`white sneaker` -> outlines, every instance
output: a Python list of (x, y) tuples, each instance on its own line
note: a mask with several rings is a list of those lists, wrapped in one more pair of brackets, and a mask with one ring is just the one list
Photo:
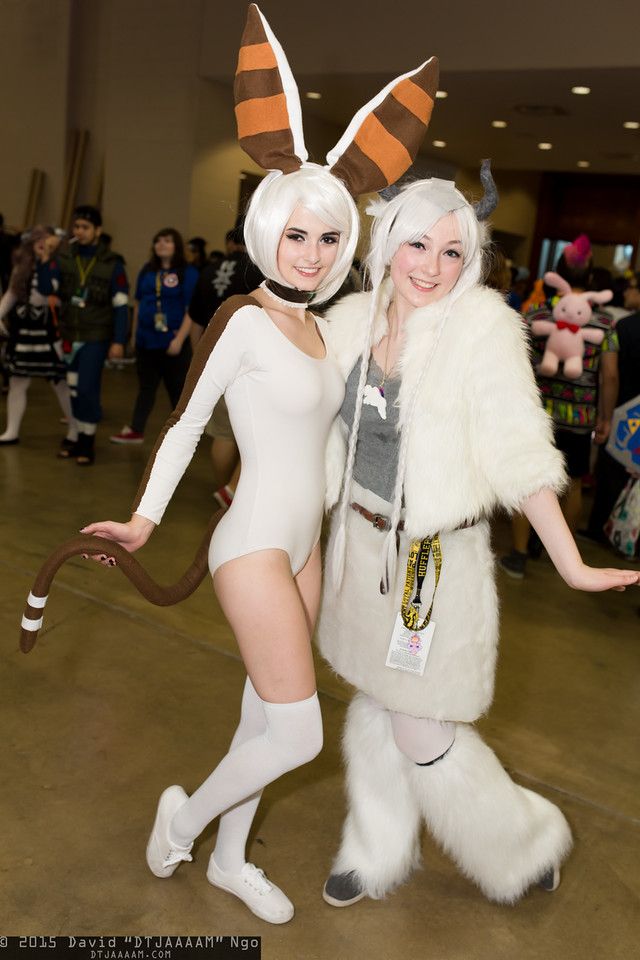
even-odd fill
[(233, 894), (244, 902), (247, 907), (258, 917), (273, 924), (286, 923), (294, 917), (294, 906), (281, 890), (267, 879), (263, 871), (251, 863), (246, 863), (238, 874), (221, 871), (211, 855), (207, 872), (207, 879), (213, 885)]
[(169, 838), (169, 825), (176, 811), (187, 801), (188, 797), (183, 788), (177, 784), (166, 789), (160, 797), (155, 820), (147, 846), (146, 853), (147, 864), (154, 875), (161, 878), (169, 878), (181, 861), (192, 861), (190, 854), (193, 843), (184, 848), (172, 843)]

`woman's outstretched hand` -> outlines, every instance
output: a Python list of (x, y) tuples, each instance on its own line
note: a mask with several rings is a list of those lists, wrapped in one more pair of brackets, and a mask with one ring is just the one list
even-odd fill
[[(146, 543), (156, 525), (152, 521), (134, 513), (131, 520), (126, 523), (121, 523), (113, 521), (101, 521), (89, 524), (80, 530), (82, 534), (93, 535), (117, 542), (126, 550), (131, 553), (136, 551)], [(114, 557), (104, 554), (91, 557), (96, 561), (108, 566), (115, 566), (116, 562)]]
[(611, 589), (623, 592), (629, 586), (640, 585), (640, 572), (613, 568), (594, 568), (583, 564), (568, 576), (564, 577), (569, 586), (575, 589), (591, 592), (598, 592)]

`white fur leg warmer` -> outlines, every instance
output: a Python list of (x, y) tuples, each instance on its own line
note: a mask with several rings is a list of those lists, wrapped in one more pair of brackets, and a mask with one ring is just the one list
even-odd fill
[(404, 880), (420, 861), (418, 837), (421, 820), (421, 810), (409, 774), (414, 764), (398, 750), (393, 737), (389, 713), (363, 694), (358, 693), (348, 708), (343, 744), (346, 763), (346, 785), (349, 807), (343, 830), (341, 847), (333, 866), (333, 874), (356, 870), (369, 896), (378, 900)]
[[(476, 883), (490, 900), (513, 903), (549, 869), (567, 856), (572, 844), (570, 829), (561, 811), (547, 799), (514, 783), (503, 768), (495, 755), (474, 729), (464, 724), (458, 724), (455, 741), (445, 757), (430, 768), (412, 767), (410, 777), (430, 831), (467, 877)], [(389, 771), (389, 780), (394, 778), (393, 772)]]

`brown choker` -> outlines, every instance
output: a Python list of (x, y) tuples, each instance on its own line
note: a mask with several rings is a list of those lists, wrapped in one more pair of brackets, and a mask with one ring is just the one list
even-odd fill
[(267, 279), (260, 285), (272, 296), (279, 301), (287, 305), (296, 306), (305, 305), (311, 301), (316, 291), (302, 291), (287, 287), (271, 279)]

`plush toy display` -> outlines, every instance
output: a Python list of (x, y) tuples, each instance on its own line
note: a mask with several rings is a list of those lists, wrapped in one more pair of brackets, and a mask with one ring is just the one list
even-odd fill
[(573, 292), (568, 282), (556, 273), (548, 271), (544, 276), (544, 282), (558, 290), (561, 295), (553, 310), (553, 320), (536, 320), (531, 323), (532, 332), (539, 336), (549, 336), (538, 372), (545, 376), (554, 376), (557, 372), (562, 361), (564, 376), (570, 379), (577, 379), (582, 375), (584, 347), (585, 342), (600, 344), (604, 338), (604, 331), (586, 327), (592, 318), (591, 303), (603, 304), (612, 299), (614, 293), (610, 290), (577, 293)]

